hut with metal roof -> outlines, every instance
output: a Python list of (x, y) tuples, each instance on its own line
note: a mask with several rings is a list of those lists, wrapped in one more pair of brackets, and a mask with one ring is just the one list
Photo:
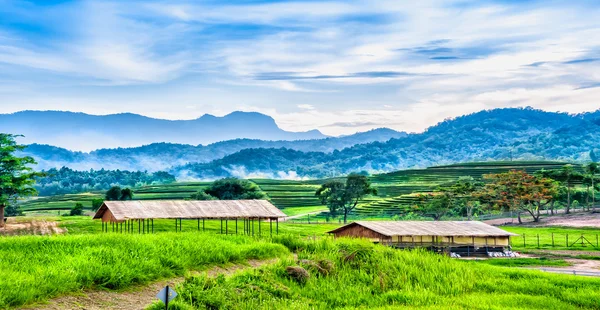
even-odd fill
[(517, 235), (484, 223), (476, 221), (357, 221), (328, 232), (337, 237), (349, 237), (366, 238), (376, 242), (392, 245), (401, 248), (424, 247), (437, 250), (444, 249), (469, 254), (502, 251), (510, 247), (510, 237)]
[(92, 218), (101, 220), (103, 231), (128, 232), (148, 233), (154, 231), (154, 219), (175, 219), (175, 229), (180, 231), (182, 227), (182, 220), (198, 220), (198, 230), (200, 230), (200, 221), (204, 230), (206, 220), (221, 220), (221, 232), (229, 233), (229, 220), (235, 221), (235, 232), (238, 233), (238, 221), (241, 220), (244, 224), (243, 229), (246, 234), (254, 234), (256, 220), (258, 224), (258, 233), (262, 231), (261, 222), (269, 221), (271, 231), (275, 220), (277, 233), (278, 231), (278, 220), (287, 216), (283, 212), (266, 200), (218, 200), (196, 201), (168, 200), (161, 200), (145, 201), (140, 200), (136, 201), (105, 201)]

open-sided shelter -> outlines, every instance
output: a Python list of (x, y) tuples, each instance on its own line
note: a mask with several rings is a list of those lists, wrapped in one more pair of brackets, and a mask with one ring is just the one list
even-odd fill
[(510, 246), (510, 237), (517, 235), (484, 223), (476, 221), (357, 221), (328, 232), (338, 237), (352, 237), (367, 238), (373, 241), (387, 244), (402, 248), (411, 247), (424, 247), (450, 250), (463, 248), (468, 252), (477, 252), (478, 248), (486, 251), (501, 251)]
[(244, 232), (254, 234), (254, 220), (258, 221), (260, 231), (262, 221), (269, 220), (272, 232), (272, 222), (275, 221), (278, 229), (278, 220), (287, 216), (283, 212), (266, 200), (217, 200), (195, 201), (171, 200), (161, 200), (145, 201), (140, 200), (136, 201), (105, 201), (93, 217), (102, 221), (103, 225), (103, 231), (113, 230), (119, 232), (134, 232), (136, 223), (138, 232), (154, 232), (154, 219), (175, 219), (175, 228), (181, 230), (181, 220), (186, 219), (198, 220), (198, 230), (202, 219), (203, 229), (205, 220), (216, 219), (221, 220), (221, 231), (223, 231), (223, 221), (225, 221), (225, 233), (228, 233), (228, 220), (235, 220), (236, 230), (238, 220), (244, 220)]

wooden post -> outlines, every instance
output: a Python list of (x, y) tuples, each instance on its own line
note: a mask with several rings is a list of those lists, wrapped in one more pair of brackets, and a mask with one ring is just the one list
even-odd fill
[(203, 231), (205, 231), (205, 219), (203, 219), (202, 221), (203, 225), (202, 223), (203, 227)]
[(220, 234), (223, 234), (223, 221), (224, 220), (220, 219)]
[(179, 220), (175, 219), (175, 223), (176, 233), (178, 230), (178, 221)]
[(277, 229), (276, 233), (278, 234), (278, 217), (276, 220), (276, 231)]
[(200, 231), (200, 220), (198, 217), (197, 222), (197, 230)]
[(540, 246), (539, 241), (539, 234), (537, 234), (537, 248), (539, 249)]
[(270, 220), (270, 234), (272, 238), (272, 232), (273, 228), (272, 230), (273, 227), (272, 222), (272, 218), (268, 219)]
[(261, 225), (261, 219), (259, 216), (258, 220), (259, 226), (259, 236), (262, 236)]
[(181, 233), (182, 230), (182, 220), (180, 217), (179, 222), (179, 229)]
[(569, 245), (568, 238), (568, 234), (566, 234), (566, 246), (568, 249)]
[(526, 237), (524, 233), (523, 235), (523, 243), (524, 249), (526, 246)]
[(154, 233), (154, 223), (152, 218), (152, 233)]

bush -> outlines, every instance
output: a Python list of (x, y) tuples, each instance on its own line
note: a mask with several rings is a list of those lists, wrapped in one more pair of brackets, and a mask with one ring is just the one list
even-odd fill
[(305, 269), (299, 266), (289, 266), (285, 269), (289, 277), (295, 281), (300, 284), (305, 284), (310, 279), (310, 275), (308, 271)]
[(83, 215), (84, 205), (80, 203), (76, 203), (76, 204), (70, 211), (69, 215), (72, 216), (78, 216)]

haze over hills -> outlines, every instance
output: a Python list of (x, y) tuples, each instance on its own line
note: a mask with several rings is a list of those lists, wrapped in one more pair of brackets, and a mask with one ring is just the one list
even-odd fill
[(270, 141), (239, 139), (200, 146), (160, 143), (135, 148), (103, 149), (88, 153), (75, 152), (44, 145), (31, 145), (25, 152), (38, 160), (41, 168), (68, 166), (76, 170), (109, 169), (146, 170), (150, 171), (167, 170), (181, 179), (213, 179), (227, 176), (288, 178), (327, 177), (356, 171), (383, 172), (409, 168), (421, 168), (435, 165), (471, 161), (506, 160), (554, 160), (583, 162), (590, 160), (590, 151), (600, 148), (600, 111), (582, 114), (555, 113), (527, 108), (506, 108), (480, 112), (444, 121), (419, 134), (408, 134), (387, 129), (380, 129), (345, 137), (298, 141)]
[(105, 148), (130, 147), (162, 142), (195, 145), (212, 143), (240, 138), (268, 140), (300, 140), (326, 138), (319, 130), (313, 130), (306, 132), (290, 132), (280, 129), (270, 116), (254, 112), (236, 112), (220, 117), (207, 114), (195, 120), (162, 120), (129, 113), (106, 115), (91, 115), (87, 114), (61, 111), (24, 111), (11, 114), (0, 114), (0, 132), (25, 135), (20, 141), (26, 144), (46, 144), (77, 151), (88, 151)]
[(369, 143), (379, 141), (387, 141), (393, 138), (405, 137), (409, 134), (385, 128), (381, 128), (370, 131), (342, 137), (332, 137), (321, 139), (290, 141), (269, 141), (253, 139), (238, 139), (214, 143), (206, 146), (168, 143), (156, 143), (139, 147), (129, 148), (101, 149), (87, 153), (70, 151), (66, 149), (48, 145), (32, 144), (26, 149), (25, 154), (34, 157), (38, 162), (37, 169), (59, 168), (65, 166), (78, 170), (101, 169), (113, 169), (151, 171), (167, 170), (174, 166), (183, 165), (190, 163), (205, 163), (216, 160), (245, 149), (256, 148), (286, 148), (305, 152), (314, 151), (329, 153), (359, 144)]

